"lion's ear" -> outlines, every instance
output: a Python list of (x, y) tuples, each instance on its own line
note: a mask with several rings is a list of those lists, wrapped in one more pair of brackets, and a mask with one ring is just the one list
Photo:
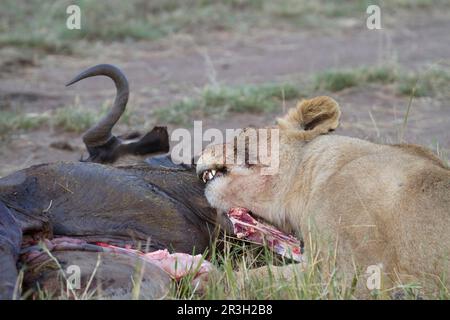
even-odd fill
[(295, 108), (290, 109), (286, 115), (282, 118), (278, 119), (278, 124), (281, 129), (288, 130), (289, 133), (306, 140), (310, 140), (319, 135), (327, 133), (337, 128), (339, 124), (339, 120), (341, 112), (338, 103), (332, 98), (325, 96), (320, 96), (311, 99), (300, 101)]

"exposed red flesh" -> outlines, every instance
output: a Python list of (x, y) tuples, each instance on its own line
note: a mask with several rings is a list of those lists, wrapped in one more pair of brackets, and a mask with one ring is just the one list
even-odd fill
[[(204, 260), (201, 255), (194, 256), (183, 253), (170, 253), (166, 250), (160, 250), (148, 253), (133, 249), (129, 246), (121, 247), (102, 242), (90, 242), (80, 239), (65, 237), (57, 237), (51, 240), (45, 238), (40, 242), (30, 239), (24, 241), (22, 249), (21, 261), (26, 263), (46, 261), (48, 257), (43, 249), (43, 245), (50, 251), (72, 250), (105, 252), (135, 256), (156, 265), (165, 271), (169, 276), (175, 280), (179, 280), (189, 274), (193, 274), (193, 283), (196, 284), (207, 279), (208, 272), (214, 268), (210, 262)], [(299, 262), (304, 262), (301, 250), (301, 245), (300, 241), (291, 235), (288, 235), (269, 225), (258, 221), (252, 217), (248, 209), (238, 207), (230, 209), (228, 216), (233, 225), (235, 235), (241, 239), (245, 239), (258, 244), (267, 244), (274, 252)]]
[(33, 262), (33, 263), (46, 261), (48, 257), (43, 249), (43, 245), (50, 251), (72, 250), (105, 252), (135, 256), (140, 258), (148, 262), (156, 265), (165, 271), (169, 276), (175, 280), (179, 280), (189, 274), (194, 274), (193, 278), (194, 282), (201, 279), (203, 281), (208, 272), (213, 268), (212, 264), (207, 261), (206, 262), (200, 254), (195, 256), (183, 253), (170, 253), (165, 249), (147, 253), (127, 247), (123, 248), (101, 242), (89, 243), (81, 239), (77, 239), (68, 237), (59, 237), (51, 240), (45, 239), (40, 243), (36, 241), (35, 242), (27, 241), (22, 248), (21, 261), (27, 263)]
[(301, 242), (291, 235), (288, 235), (269, 225), (258, 221), (252, 217), (248, 209), (239, 207), (229, 209), (228, 216), (233, 225), (234, 232), (237, 237), (241, 239), (245, 239), (260, 244), (267, 244), (275, 252), (281, 255), (292, 259), (299, 262), (304, 262), (301, 249)]

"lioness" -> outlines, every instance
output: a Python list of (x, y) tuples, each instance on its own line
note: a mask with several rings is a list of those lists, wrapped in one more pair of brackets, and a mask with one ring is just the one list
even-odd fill
[[(206, 178), (206, 197), (211, 205), (223, 212), (237, 206), (249, 209), (253, 214), (288, 232), (294, 232), (306, 240), (310, 238), (312, 230), (316, 230), (319, 238), (317, 247), (336, 246), (338, 267), (351, 279), (357, 266), (364, 271), (370, 265), (381, 265), (386, 278), (396, 282), (415, 281), (427, 276), (448, 286), (450, 243), (450, 170), (440, 159), (421, 146), (404, 144), (394, 145), (382, 145), (350, 137), (326, 134), (338, 127), (341, 112), (338, 103), (330, 97), (322, 96), (300, 102), (271, 128), (279, 128), (279, 171), (272, 175), (262, 174), (261, 170), (266, 167), (259, 163), (227, 164), (224, 160), (235, 156), (236, 149), (230, 143), (223, 145), (210, 145), (202, 152), (197, 165), (197, 175)], [(248, 156), (252, 142), (247, 142), (245, 151)], [(276, 143), (271, 140), (272, 135), (268, 135), (268, 143)], [(246, 134), (245, 129), (237, 139)], [(309, 242), (305, 240), (307, 252)]]

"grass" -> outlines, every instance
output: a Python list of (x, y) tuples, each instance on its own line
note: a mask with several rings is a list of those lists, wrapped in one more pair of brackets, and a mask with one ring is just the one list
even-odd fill
[(450, 167), (450, 153), (443, 149), (438, 141), (434, 141), (432, 145), (430, 145), (430, 149), (432, 149), (439, 158), (449, 167)]
[[(100, 110), (96, 110), (96, 108), (91, 108), (81, 105), (77, 96), (73, 105), (65, 106), (56, 110), (49, 119), (49, 124), (66, 132), (71, 132), (80, 133), (85, 131), (91, 127), (101, 119), (108, 112), (111, 107), (111, 101), (107, 100), (101, 105)], [(129, 125), (131, 122), (131, 114), (134, 106), (128, 106), (118, 123), (121, 123)]]
[[(352, 288), (341, 282), (336, 272), (330, 274), (320, 272), (323, 266), (316, 260), (308, 256), (312, 268), (301, 269), (300, 265), (290, 265), (292, 273), (288, 275), (279, 272), (280, 268), (288, 266), (289, 262), (276, 256), (266, 247), (258, 247), (245, 242), (225, 241), (223, 251), (214, 251), (210, 260), (216, 267), (217, 271), (212, 273), (206, 287), (202, 292), (194, 293), (190, 279), (175, 284), (171, 296), (178, 299), (234, 299), (241, 300), (292, 299), (348, 299), (352, 297)], [(269, 265), (269, 277), (261, 277), (258, 273), (254, 273), (253, 269)]]
[(390, 84), (398, 80), (398, 72), (396, 68), (380, 66), (377, 67), (363, 68), (332, 70), (326, 71), (315, 76), (313, 81), (315, 90), (324, 90), (334, 92), (340, 91), (344, 89), (370, 83)]
[(314, 90), (323, 90), (333, 92), (337, 92), (348, 88), (367, 85), (373, 83), (388, 85), (393, 84), (395, 93), (403, 95), (409, 96), (414, 92), (414, 97), (435, 96), (444, 91), (450, 86), (450, 71), (433, 69), (422, 72), (407, 72), (394, 66), (379, 66), (377, 67), (334, 70), (326, 71), (315, 76), (313, 82)]
[(230, 112), (242, 113), (247, 112), (258, 113), (275, 111), (281, 104), (281, 100), (291, 100), (304, 96), (297, 87), (291, 84), (264, 84), (262, 85), (246, 85), (238, 87), (220, 86), (207, 86), (203, 88), (197, 98), (186, 98), (169, 106), (156, 110), (153, 115), (160, 123), (186, 124), (194, 117), (202, 118), (208, 116), (223, 116)]
[(409, 73), (402, 76), (399, 80), (399, 84), (397, 88), (397, 92), (404, 95), (410, 95), (414, 92), (414, 96), (419, 97), (429, 96), (433, 96), (443, 93), (447, 92), (450, 85), (450, 72), (443, 70), (438, 70), (434, 69), (427, 72), (421, 74), (413, 73)]
[[(31, 0), (25, 1), (3, 0), (0, 15), (0, 45), (36, 48), (50, 52), (69, 53), (74, 50), (73, 40), (95, 41), (132, 40), (155, 40), (175, 34), (205, 35), (212, 30), (224, 30), (240, 32), (277, 27), (281, 28), (316, 27), (321, 28), (335, 25), (339, 18), (353, 18), (361, 20), (365, 15), (365, 10), (369, 4), (379, 4), (386, 13), (394, 12), (398, 9), (424, 9), (433, 6), (449, 7), (446, 1), (416, 0), (411, 1), (399, 0), (384, 2), (380, 0), (350, 0), (331, 1), (283, 0), (276, 1), (264, 0), (232, 0), (216, 1), (194, 0), (132, 0), (128, 1), (116, 0), (74, 0), (48, 1)], [(81, 30), (68, 30), (65, 23), (67, 18), (66, 7), (72, 4), (80, 5), (81, 13)]]
[(85, 131), (91, 127), (99, 118), (98, 114), (92, 111), (79, 107), (64, 107), (56, 110), (56, 111), (50, 122), (55, 126), (62, 129), (67, 132), (73, 132), (80, 133)]
[[(260, 300), (286, 299), (305, 300), (330, 299), (334, 300), (353, 299), (391, 299), (399, 296), (403, 299), (416, 299), (423, 296), (422, 287), (417, 283), (398, 283), (390, 287), (383, 287), (370, 293), (365, 290), (366, 280), (364, 274), (365, 268), (355, 267), (352, 274), (344, 276), (337, 266), (336, 261), (336, 246), (331, 243), (320, 247), (316, 239), (309, 239), (311, 251), (304, 254), (307, 262), (303, 267), (298, 264), (294, 264), (276, 255), (267, 247), (258, 246), (241, 241), (225, 239), (222, 251), (213, 250), (208, 259), (216, 267), (216, 271), (211, 273), (204, 290), (196, 290), (192, 285), (192, 278), (187, 277), (180, 282), (174, 283), (169, 297), (177, 299), (215, 299)], [(433, 288), (433, 293), (428, 293), (426, 298), (439, 299), (450, 299), (448, 289), (441, 283), (437, 283)], [(260, 272), (254, 270), (258, 268), (269, 268), (268, 276), (261, 276)], [(281, 270), (289, 268), (288, 272)], [(442, 275), (439, 279), (446, 279)]]
[[(362, 87), (372, 84), (376, 84), (392, 87), (394, 93), (411, 97), (436, 97), (447, 94), (450, 83), (450, 72), (445, 69), (433, 69), (422, 72), (406, 72), (395, 66), (377, 66), (373, 67), (361, 67), (353, 69), (342, 69), (330, 70), (315, 75), (306, 83), (275, 83), (244, 85), (237, 87), (222, 85), (207, 85), (199, 91), (196, 97), (187, 97), (170, 105), (154, 110), (151, 116), (159, 123), (169, 123), (177, 125), (188, 125), (192, 119), (208, 117), (221, 118), (230, 113), (264, 113), (276, 111), (284, 101), (294, 100), (303, 97), (316, 95), (323, 92), (338, 92), (347, 88)], [(26, 114), (6, 110), (0, 111), (0, 137), (16, 131), (30, 131), (45, 125), (52, 126), (64, 131), (80, 133), (88, 129), (104, 115), (110, 106), (110, 101), (105, 101), (99, 112), (81, 105), (77, 99), (73, 105), (60, 108), (51, 113), (37, 114)], [(128, 125), (135, 124), (143, 119), (132, 118), (133, 107), (129, 106), (119, 122)]]
[(0, 111), (0, 137), (9, 135), (13, 132), (25, 132), (35, 130), (45, 126), (49, 127), (52, 126), (67, 132), (74, 132), (79, 133), (83, 132), (92, 126), (99, 118), (99, 117), (96, 113), (80, 107), (63, 107), (56, 110), (53, 114), (49, 113), (40, 114), (28, 113), (23, 113), (12, 111)]
[(246, 85), (239, 87), (233, 87), (221, 85), (215, 86), (207, 85), (202, 89), (196, 98), (188, 97), (162, 108), (155, 110), (152, 116), (160, 123), (170, 123), (178, 125), (186, 125), (193, 119), (207, 117), (222, 117), (230, 112), (241, 113), (260, 113), (277, 111), (283, 100), (289, 101), (303, 97), (316, 95), (321, 92), (338, 92), (348, 88), (357, 87), (362, 87), (372, 84), (376, 84), (384, 86), (391, 86), (395, 94), (410, 96), (413, 92), (415, 97), (429, 96), (434, 97), (446, 92), (446, 88), (450, 87), (450, 71), (444, 70), (430, 70), (422, 72), (407, 72), (396, 66), (386, 66), (362, 67), (351, 69), (343, 69), (329, 70), (313, 76), (307, 84), (294, 83), (251, 85)]
[(358, 78), (356, 73), (352, 71), (342, 70), (332, 70), (321, 73), (315, 77), (315, 90), (320, 90), (321, 89), (334, 92), (340, 91), (344, 89), (357, 86), (359, 82)]
[(0, 111), (0, 137), (9, 135), (13, 132), (25, 132), (34, 130), (45, 126), (49, 127), (52, 126), (67, 132), (73, 132), (80, 133), (91, 127), (100, 117), (93, 112), (80, 107), (62, 107), (51, 113), (38, 114), (30, 113), (23, 113), (12, 111)]
[[(213, 251), (210, 260), (217, 268), (217, 272), (213, 273), (204, 291), (192, 297), (196, 299), (235, 299), (242, 300), (255, 299), (259, 300), (276, 299), (354, 299), (354, 283), (346, 281), (337, 270), (333, 252), (333, 246), (330, 246), (325, 259), (319, 259), (319, 253), (316, 245), (311, 245), (312, 251), (305, 254), (307, 264), (303, 267), (299, 264), (293, 264), (288, 260), (276, 255), (266, 246), (262, 247), (233, 239), (230, 241), (226, 239), (223, 245), (224, 249), (220, 251)], [(263, 276), (254, 270), (258, 268), (268, 268), (269, 276)], [(177, 285), (189, 287), (190, 283), (181, 283)], [(290, 272), (281, 272), (283, 268), (290, 268)], [(191, 292), (187, 288), (175, 292)], [(182, 295), (173, 295), (177, 298), (186, 298)]]
[(37, 128), (43, 125), (46, 121), (47, 117), (42, 115), (36, 114), (26, 113), (22, 113), (11, 111), (5, 111), (1, 110), (0, 113), (0, 137), (8, 135), (12, 132), (20, 130), (32, 130)]
[[(80, 104), (77, 97), (73, 105), (64, 106), (53, 111), (39, 114), (33, 113), (24, 113), (17, 110), (12, 111), (8, 110), (0, 110), (0, 138), (15, 132), (26, 132), (45, 127), (52, 127), (65, 132), (69, 132), (82, 133), (91, 127), (103, 117), (108, 111), (111, 106), (111, 100), (106, 100), (97, 112), (95, 108), (89, 108)], [(130, 125), (132, 118), (131, 114), (133, 109), (133, 106), (128, 106), (125, 112), (120, 119), (119, 123)]]
[[(310, 300), (325, 299), (391, 299), (397, 297), (404, 299), (416, 299), (424, 297), (421, 291), (421, 286), (417, 283), (400, 283), (392, 287), (384, 287), (371, 293), (358, 291), (365, 287), (365, 278), (362, 273), (365, 269), (355, 267), (354, 273), (345, 277), (336, 266), (336, 257), (335, 246), (330, 244), (329, 248), (319, 247), (314, 240), (309, 240), (312, 251), (305, 254), (308, 263), (302, 267), (273, 254), (269, 248), (230, 238), (226, 238), (215, 244), (219, 244), (222, 249), (218, 251), (218, 246), (212, 245), (212, 251), (203, 255), (213, 264), (215, 269), (209, 273), (208, 279), (202, 287), (195, 286), (193, 281), (195, 273), (189, 275), (176, 282), (172, 282), (166, 299), (206, 300), (216, 299), (259, 300), (290, 299)], [(81, 283), (82, 288), (78, 290), (66, 289), (64, 270), (51, 252), (46, 251), (50, 260), (43, 264), (53, 263), (58, 271), (62, 290), (50, 292), (45, 288), (39, 287), (35, 289), (22, 288), (22, 282), (18, 282), (18, 296), (24, 299), (74, 299), (78, 300), (89, 299), (104, 299), (102, 288), (94, 286), (96, 270), (100, 267), (101, 260), (97, 258), (97, 263), (87, 283)], [(145, 292), (140, 292), (142, 275), (138, 276), (143, 263), (137, 262), (133, 277), (130, 298), (143, 298)], [(443, 285), (437, 284), (435, 291), (426, 298), (439, 299), (450, 299), (448, 289)], [(264, 276), (255, 271), (257, 267), (269, 268), (269, 273)], [(289, 272), (281, 272), (285, 269), (289, 267)], [(193, 266), (194, 270), (198, 270), (197, 266)]]

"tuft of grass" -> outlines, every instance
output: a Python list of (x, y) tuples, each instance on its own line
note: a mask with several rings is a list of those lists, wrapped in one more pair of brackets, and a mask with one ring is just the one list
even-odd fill
[(314, 86), (316, 90), (321, 89), (334, 92), (343, 90), (344, 89), (357, 86), (359, 82), (357, 75), (354, 71), (340, 70), (330, 70), (317, 75), (314, 81), (315, 85)]
[(32, 113), (21, 113), (13, 111), (0, 111), (0, 137), (5, 136), (13, 132), (18, 131), (25, 131), (35, 129), (43, 125), (47, 120), (49, 118), (45, 115), (36, 114)]
[[(215, 245), (207, 258), (217, 269), (210, 273), (208, 281), (201, 290), (195, 289), (190, 278), (174, 284), (167, 298), (180, 299), (193, 299), (208, 300), (213, 299), (262, 300), (291, 299), (299, 300), (324, 299), (342, 300), (347, 299), (394, 299), (399, 296), (403, 299), (416, 299), (425, 297), (421, 294), (421, 286), (416, 283), (398, 283), (369, 293), (366, 288), (365, 268), (355, 266), (353, 274), (344, 275), (337, 266), (336, 259), (337, 255), (336, 248), (331, 242), (328, 247), (324, 242), (324, 247), (319, 246), (315, 239), (310, 240), (311, 251), (306, 253), (306, 265), (294, 264), (290, 261), (277, 256), (267, 247), (256, 246), (244, 241), (237, 241), (231, 238), (226, 238), (221, 244), (222, 250), (217, 250)], [(434, 299), (448, 299), (448, 291), (443, 284), (445, 279), (441, 277), (441, 285), (436, 288), (436, 292), (427, 297)], [(265, 277), (259, 272), (258, 268), (266, 268)]]
[(375, 83), (386, 85), (393, 84), (396, 92), (402, 95), (410, 96), (414, 92), (414, 96), (418, 97), (429, 96), (435, 96), (446, 91), (450, 85), (450, 71), (434, 69), (422, 72), (407, 72), (399, 69), (393, 66), (378, 66), (374, 67), (336, 70), (330, 70), (319, 74), (314, 77), (313, 84), (315, 90), (324, 90), (334, 92), (340, 91), (347, 88), (361, 86), (366, 84)]
[(376, 66), (374, 67), (368, 67), (351, 69), (331, 70), (326, 71), (315, 76), (314, 81), (314, 88), (317, 90), (325, 90), (335, 92), (348, 88), (355, 87), (363, 84), (372, 83), (388, 84), (396, 81), (398, 77), (396, 69), (394, 68), (383, 66)]
[(224, 115), (230, 112), (244, 113), (247, 112), (257, 113), (264, 112), (272, 112), (280, 105), (280, 101), (285, 100), (291, 100), (303, 96), (299, 89), (291, 84), (264, 84), (262, 85), (247, 85), (239, 87), (217, 86), (207, 86), (202, 89), (198, 98), (187, 98), (167, 107), (155, 110), (154, 115), (158, 121), (165, 123), (181, 124), (185, 124), (194, 117), (200, 117), (216, 115), (217, 116)]
[[(73, 105), (65, 106), (55, 110), (39, 114), (33, 113), (25, 113), (17, 111), (0, 110), (0, 137), (4, 137), (15, 132), (25, 131), (30, 131), (44, 127), (55, 127), (66, 132), (71, 132), (80, 133), (85, 131), (91, 127), (103, 117), (108, 112), (111, 107), (111, 100), (105, 101), (98, 112), (94, 108), (90, 109), (80, 104), (77, 98)], [(128, 126), (138, 121), (132, 118), (130, 109), (133, 109), (132, 106), (127, 108), (119, 121), (119, 124), (124, 124)]]
[[(100, 111), (96, 111), (95, 108), (91, 109), (81, 105), (77, 97), (74, 104), (74, 105), (67, 106), (57, 109), (51, 117), (50, 122), (53, 126), (57, 127), (67, 132), (73, 132), (80, 133), (85, 131), (91, 127), (101, 119), (110, 110), (112, 101), (107, 100), (101, 105)], [(119, 123), (130, 125), (132, 121), (131, 119), (131, 115), (133, 107), (128, 105), (125, 111), (120, 118)]]
[(363, 81), (369, 83), (374, 83), (387, 84), (394, 83), (398, 77), (398, 73), (397, 68), (393, 67), (385, 66), (380, 66), (378, 67), (366, 68), (361, 70)]
[(55, 126), (64, 130), (63, 131), (80, 133), (85, 131), (91, 127), (98, 119), (98, 115), (90, 110), (76, 106), (70, 106), (57, 109), (54, 115), (51, 120), (51, 123)]
[(407, 73), (400, 77), (399, 82), (397, 88), (397, 92), (404, 95), (409, 95), (413, 94), (417, 97), (434, 96), (439, 94), (442, 92), (448, 92), (448, 88), (450, 87), (450, 72), (445, 70), (438, 70), (434, 69), (427, 72), (421, 73)]

